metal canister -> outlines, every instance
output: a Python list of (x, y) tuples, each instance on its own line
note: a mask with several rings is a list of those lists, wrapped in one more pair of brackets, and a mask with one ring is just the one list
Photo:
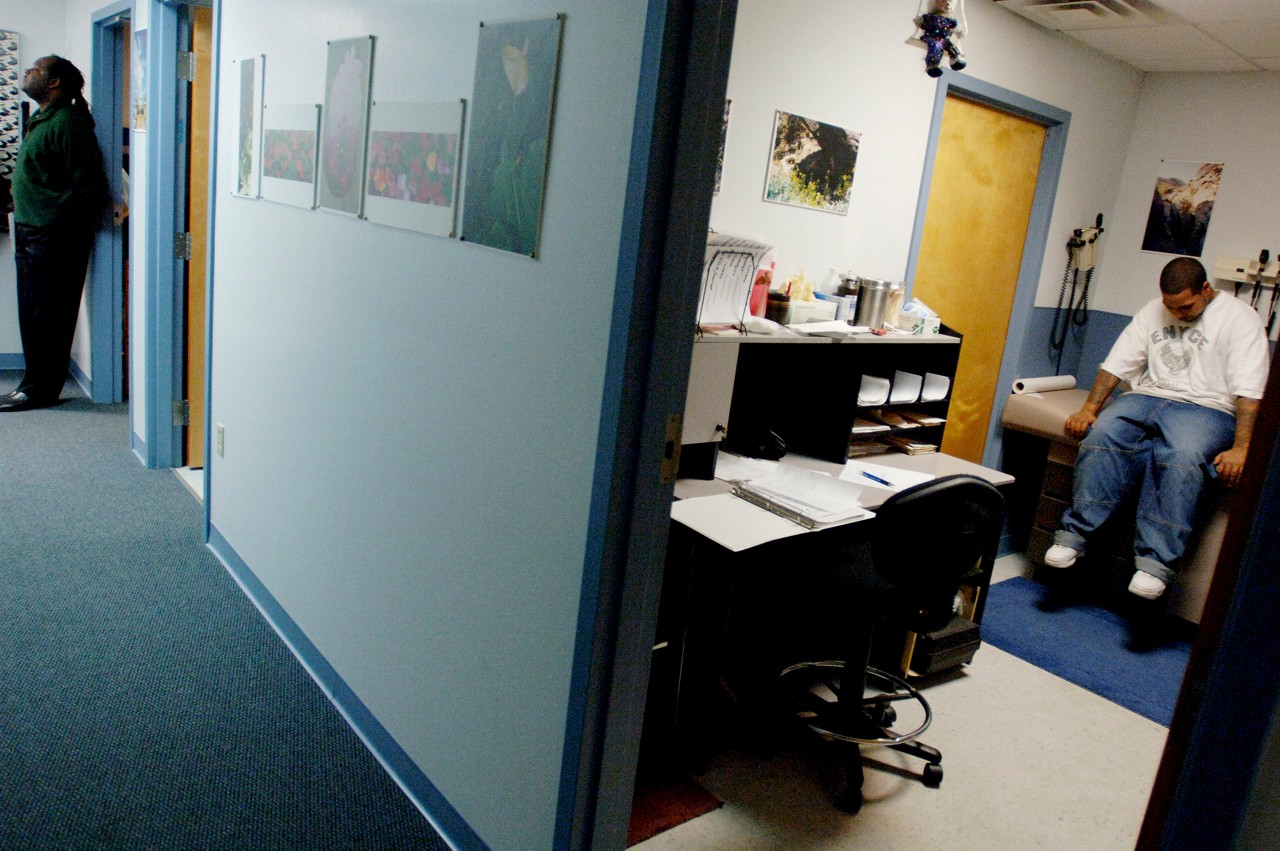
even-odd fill
[(889, 307), (891, 294), (903, 287), (901, 282), (869, 278), (859, 278), (858, 293), (854, 325), (869, 327), (874, 330), (881, 328), (884, 323), (886, 311)]

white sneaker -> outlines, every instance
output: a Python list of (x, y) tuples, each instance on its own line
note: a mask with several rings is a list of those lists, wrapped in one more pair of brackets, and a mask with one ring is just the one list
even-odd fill
[(1072, 566), (1080, 555), (1077, 551), (1066, 546), (1058, 544), (1053, 544), (1046, 552), (1044, 556), (1044, 563), (1050, 567), (1059, 568), (1066, 568)]
[(1128, 588), (1129, 592), (1141, 597), (1154, 600), (1160, 597), (1168, 587), (1164, 581), (1144, 571), (1139, 570), (1134, 573)]

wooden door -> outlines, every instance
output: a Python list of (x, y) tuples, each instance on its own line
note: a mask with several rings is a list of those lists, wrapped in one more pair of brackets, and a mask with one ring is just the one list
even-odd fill
[(189, 405), (188, 425), (185, 430), (184, 464), (191, 467), (203, 467), (205, 451), (206, 283), (210, 148), (210, 99), (212, 71), (212, 8), (198, 6), (193, 8), (191, 45), (195, 58), (195, 72), (190, 94), (187, 211), (187, 229), (191, 236), (191, 254), (186, 266), (186, 332), (185, 397)]
[(964, 335), (941, 451), (980, 464), (982, 459), (1035, 190), (1046, 133), (1044, 125), (952, 95), (945, 102), (912, 294), (938, 313), (944, 323)]

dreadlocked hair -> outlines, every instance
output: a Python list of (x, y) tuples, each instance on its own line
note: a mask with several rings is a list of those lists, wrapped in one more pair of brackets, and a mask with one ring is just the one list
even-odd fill
[(83, 93), (83, 89), (85, 81), (82, 73), (72, 62), (58, 55), (50, 55), (47, 73), (50, 78), (59, 78), (61, 85), (62, 101), (86, 113), (89, 111), (89, 105)]

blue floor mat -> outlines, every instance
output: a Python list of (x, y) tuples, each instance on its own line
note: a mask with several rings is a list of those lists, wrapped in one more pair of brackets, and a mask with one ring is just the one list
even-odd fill
[(1165, 726), (1170, 723), (1188, 661), (1191, 644), (1167, 631), (1154, 630), (1149, 622), (1139, 622), (1075, 598), (1020, 576), (991, 585), (980, 630), (983, 641)]

